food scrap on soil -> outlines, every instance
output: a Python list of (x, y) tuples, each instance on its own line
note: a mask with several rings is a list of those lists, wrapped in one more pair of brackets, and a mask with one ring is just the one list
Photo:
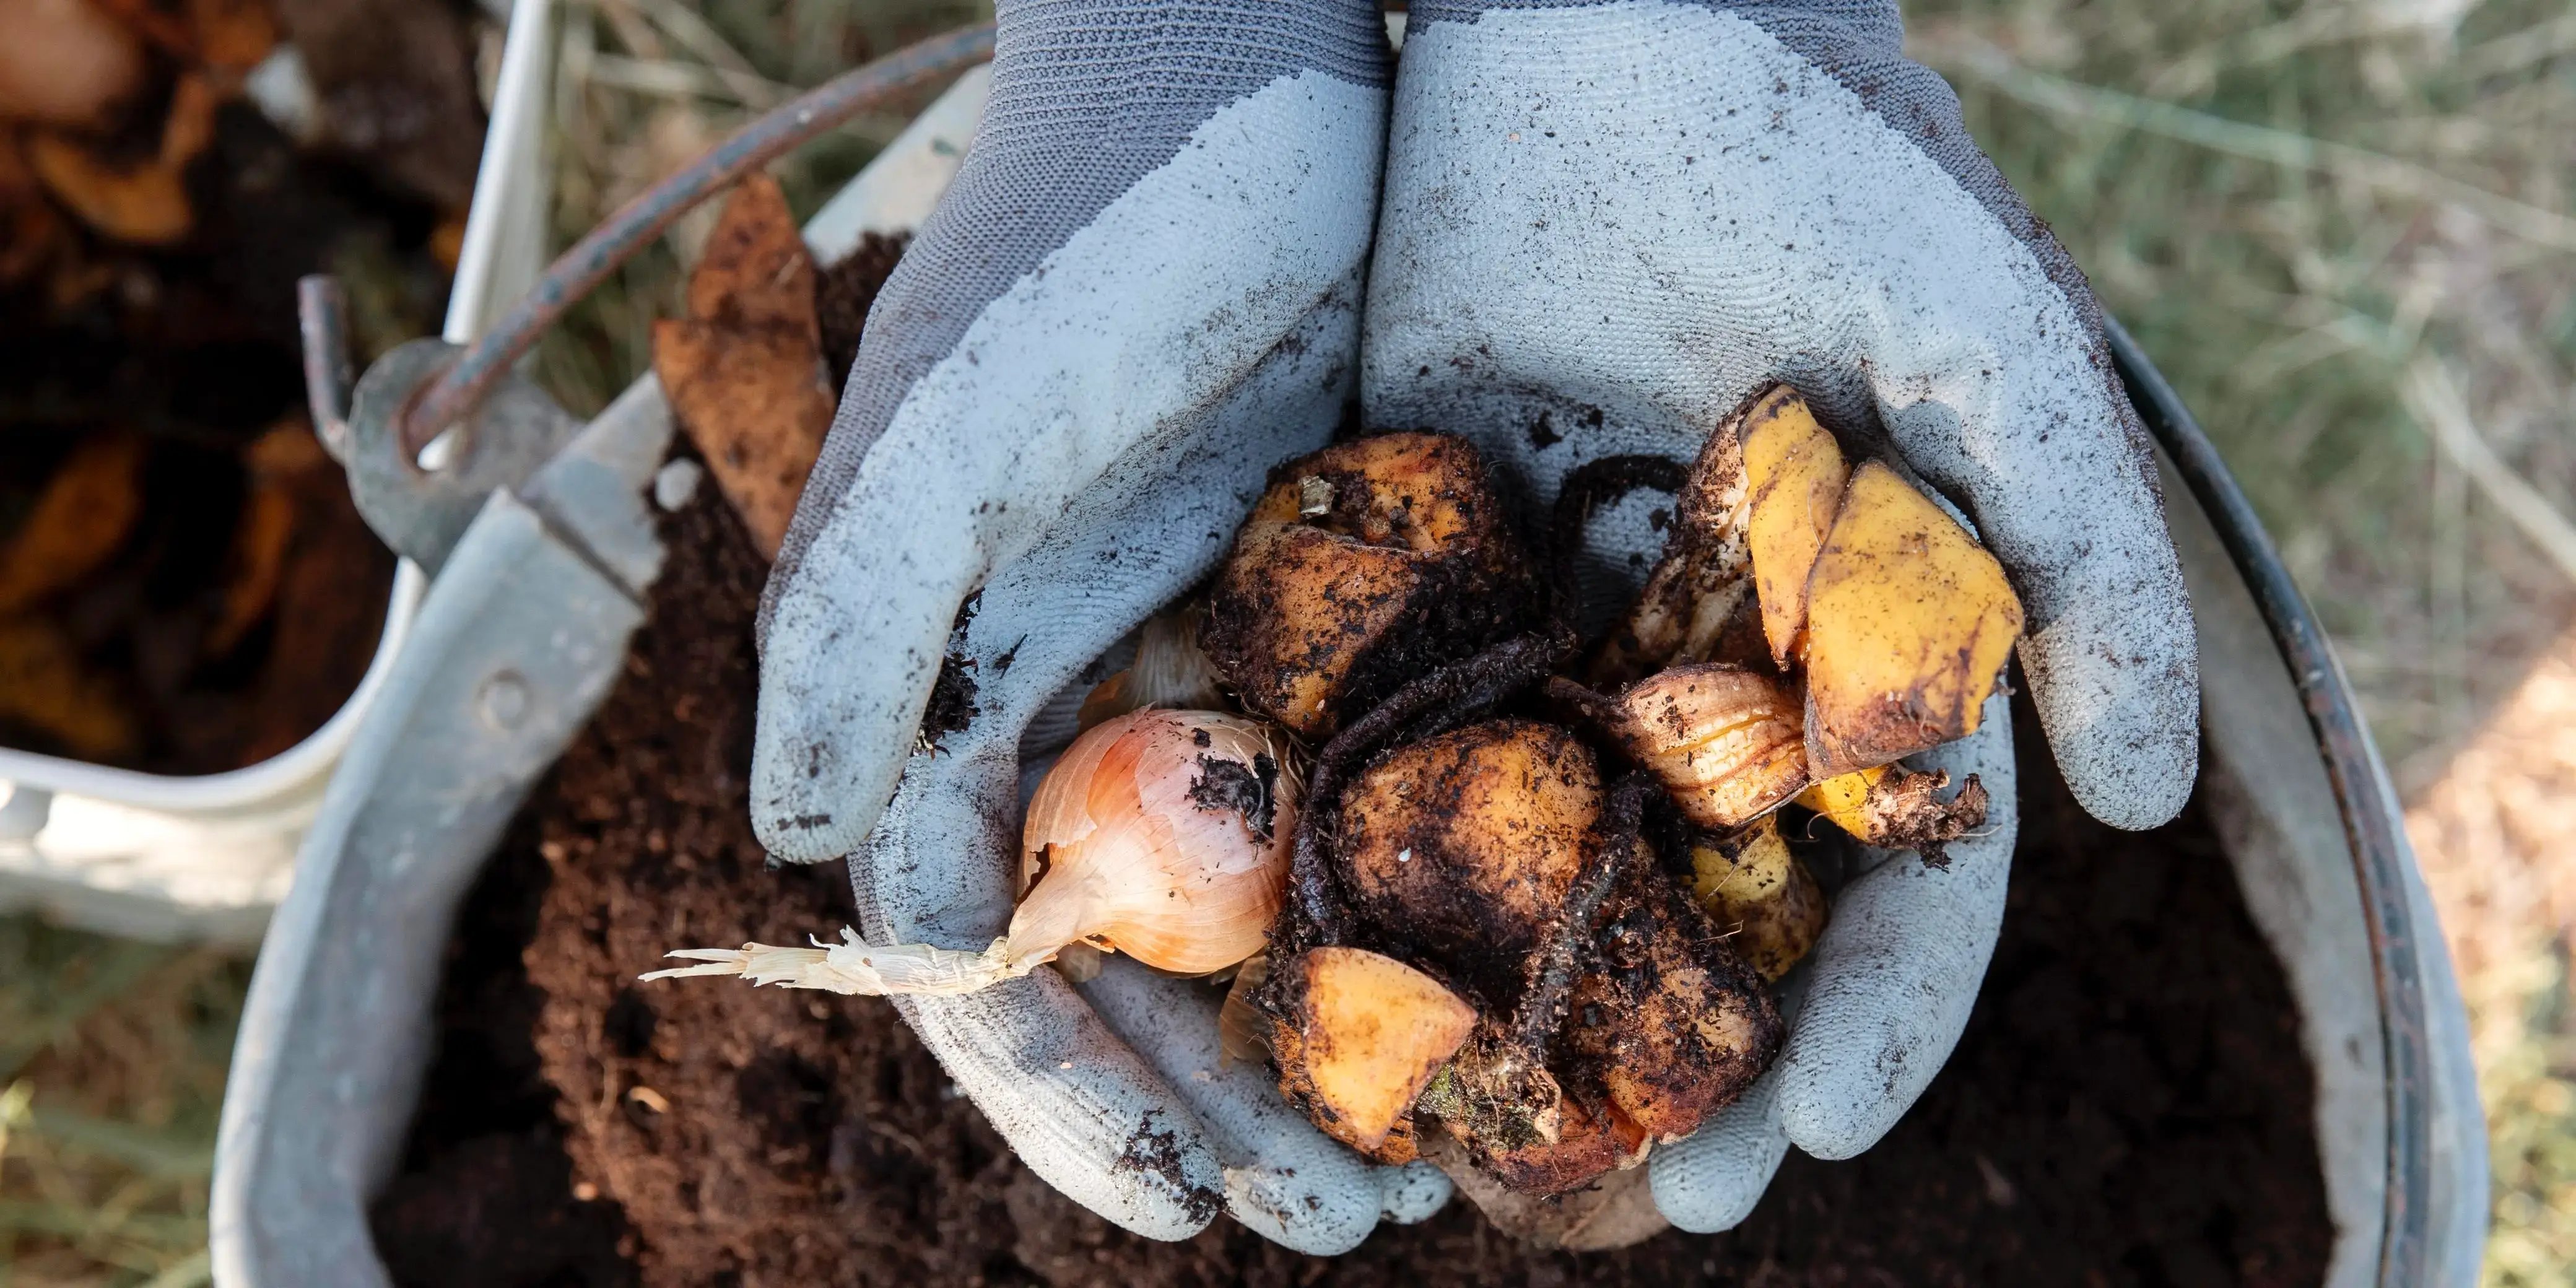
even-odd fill
[[(105, 0), (0, 0), (0, 354), (0, 744), (154, 773), (192, 775), (242, 768), (286, 749), (318, 729), (358, 686), (382, 626), (396, 561), (368, 531), (306, 421), (293, 298), (299, 275), (331, 271), (352, 283), (360, 355), (433, 327), (448, 288), (442, 230), (460, 227), (483, 135), (464, 9), (402, 0), (200, 0), (155, 5)], [(313, 131), (280, 107), (280, 76), (309, 91), (327, 107)]]

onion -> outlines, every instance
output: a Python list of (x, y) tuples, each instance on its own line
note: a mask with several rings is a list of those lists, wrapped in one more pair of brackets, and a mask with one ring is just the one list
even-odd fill
[(872, 946), (845, 927), (841, 944), (801, 948), (746, 944), (742, 949), (683, 949), (667, 955), (704, 964), (655, 971), (642, 978), (739, 975), (753, 982), (867, 995), (968, 993), (1026, 974), (1077, 942), (1130, 955), (1147, 966), (1191, 976), (1226, 969), (1259, 952), (1285, 893), (1298, 790), (1269, 728), (1257, 721), (1215, 712), (1148, 709), (1110, 719), (1078, 737), (1043, 779), (1029, 807), (1023, 838), (1023, 876), (1028, 888), (1006, 934), (979, 953), (922, 945)]

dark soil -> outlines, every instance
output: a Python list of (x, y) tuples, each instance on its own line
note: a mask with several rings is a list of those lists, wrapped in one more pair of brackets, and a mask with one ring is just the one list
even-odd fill
[(847, 255), (820, 270), (816, 280), (817, 310), (823, 356), (831, 372), (832, 389), (837, 392), (845, 386), (870, 307), (908, 242), (907, 236), (867, 233)]
[[(2022, 739), (2022, 837), (2002, 939), (1966, 1037), (1926, 1096), (1883, 1143), (1856, 1161), (1824, 1164), (1793, 1152), (1751, 1220), (1726, 1236), (1667, 1234), (1615, 1254), (1532, 1253), (1498, 1233), (1462, 1200), (1420, 1227), (1381, 1229), (1357, 1252), (1330, 1262), (1285, 1252), (1226, 1220), (1180, 1245), (1138, 1240), (1079, 1208), (1026, 1170), (883, 1000), (702, 982), (638, 985), (666, 949), (831, 931), (853, 916), (842, 866), (772, 867), (748, 827), (747, 779), (757, 667), (751, 624), (766, 568), (715, 488), (663, 524), (672, 553), (621, 681), (516, 822), (464, 908), (438, 999), (441, 1036), (403, 1171), (374, 1209), (377, 1243), (397, 1283), (420, 1288), (802, 1288), (822, 1284), (1181, 1288), (1198, 1285), (1634, 1284), (1881, 1285), (1911, 1284), (2301, 1285), (2321, 1282), (2331, 1239), (2311, 1126), (2311, 1082), (2283, 974), (2249, 920), (2201, 809), (2146, 835), (2105, 829), (2074, 806), (2034, 732)], [(898, 243), (874, 241), (820, 279), (827, 352), (843, 362)]]
[(2316, 1284), (2331, 1240), (2311, 1129), (2311, 1084), (2284, 978), (2247, 916), (2201, 810), (2147, 835), (2112, 832), (2074, 808), (2035, 737), (2024, 738), (2022, 839), (2002, 941), (1965, 1040), (1921, 1103), (1876, 1150), (1844, 1164), (1792, 1156), (1747, 1225), (1722, 1237), (1668, 1233), (1618, 1254), (1528, 1254), (1459, 1202), (1419, 1228), (1387, 1228), (1337, 1262), (1290, 1255), (1226, 1221), (1181, 1245), (1136, 1240), (1074, 1206), (1024, 1169), (883, 1001), (713, 984), (636, 986), (662, 950), (838, 927), (850, 914), (840, 867), (770, 869), (748, 828), (745, 783), (755, 688), (750, 619), (764, 571), (734, 518), (705, 490), (667, 529), (674, 551), (626, 677), (525, 813), (473, 896), (441, 996), (444, 1033), (406, 1173), (376, 1210), (379, 1243), (401, 1284), (570, 1285), (1052, 1284), (1134, 1288), (1205, 1284)]

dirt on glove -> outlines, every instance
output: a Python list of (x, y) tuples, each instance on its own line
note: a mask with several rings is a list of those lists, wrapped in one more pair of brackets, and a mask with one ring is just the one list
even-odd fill
[(2022, 737), (2022, 834), (2001, 941), (1964, 1041), (1924, 1098), (1880, 1146), (1851, 1162), (1822, 1163), (1793, 1152), (1750, 1221), (1724, 1236), (1663, 1235), (1616, 1254), (1532, 1254), (1496, 1232), (1462, 1200), (1420, 1227), (1383, 1227), (1352, 1255), (1325, 1261), (1281, 1250), (1227, 1220), (1178, 1245), (1135, 1239), (1066, 1200), (1024, 1168), (882, 999), (633, 981), (667, 946), (836, 929), (852, 915), (842, 866), (771, 868), (749, 829), (746, 791), (756, 689), (751, 614), (766, 569), (712, 487), (665, 525), (673, 553), (622, 681), (520, 818), (465, 907), (439, 999), (440, 1044), (403, 1172), (374, 1211), (379, 1247), (402, 1285), (1098, 1285), (1122, 1288), (1230, 1284), (2313, 1284), (2321, 1281), (2331, 1238), (2312, 1130), (2311, 1079), (2282, 971), (2254, 929), (2200, 808), (2150, 834), (2121, 833), (2091, 821), (2070, 800), (2034, 731)]

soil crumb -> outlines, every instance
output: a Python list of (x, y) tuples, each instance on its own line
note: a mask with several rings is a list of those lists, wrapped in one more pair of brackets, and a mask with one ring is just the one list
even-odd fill
[(2331, 1240), (2312, 1135), (2310, 1082), (2284, 977), (2250, 922), (2200, 809), (2145, 835), (2102, 828), (2073, 805), (2034, 736), (2023, 740), (2023, 828), (2003, 937), (1963, 1044), (1920, 1104), (1877, 1149), (1844, 1164), (1792, 1155), (1750, 1221), (1725, 1236), (1664, 1235), (1616, 1254), (1530, 1254), (1460, 1202), (1417, 1228), (1384, 1227), (1356, 1252), (1331, 1262), (1286, 1253), (1226, 1220), (1179, 1245), (1137, 1240), (1080, 1209), (1027, 1171), (882, 1000), (711, 984), (635, 985), (665, 948), (834, 930), (851, 916), (842, 866), (772, 868), (749, 831), (746, 780), (756, 676), (751, 620), (764, 568), (712, 489), (667, 525), (673, 554), (624, 680), (530, 805), (472, 898), (442, 992), (443, 1037), (406, 1174), (377, 1208), (379, 1243), (403, 1285), (1080, 1285), (1743, 1284), (2317, 1284)]
[(837, 394), (846, 384), (870, 307), (908, 242), (908, 235), (864, 234), (858, 244), (842, 259), (821, 269), (815, 286), (823, 356), (831, 371), (832, 388)]

